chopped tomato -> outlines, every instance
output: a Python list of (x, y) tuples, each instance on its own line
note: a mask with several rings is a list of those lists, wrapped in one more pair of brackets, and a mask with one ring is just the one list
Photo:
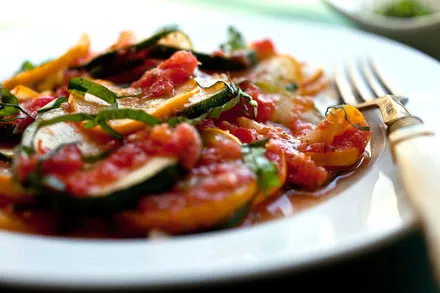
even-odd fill
[[(33, 99), (29, 99), (20, 104), (26, 110), (33, 116), (35, 117), (37, 114), (37, 110), (41, 108), (56, 98), (52, 96), (42, 96)], [(26, 116), (27, 117), (17, 120), (17, 124), (16, 131), (21, 132), (29, 126), (34, 120), (33, 118)]]
[(134, 168), (146, 163), (153, 156), (159, 155), (166, 156), (175, 156), (179, 158), (182, 166), (185, 168), (190, 169), (198, 162), (201, 151), (201, 141), (196, 131), (191, 125), (181, 123), (174, 130), (165, 124), (153, 127), (150, 132), (140, 131), (129, 136), (125, 144), (114, 152), (107, 158), (97, 163), (89, 170), (71, 173), (65, 180), (67, 187), (71, 194), (78, 196), (85, 194), (89, 188), (110, 182), (119, 178)]
[(83, 165), (82, 155), (80, 150), (77, 145), (67, 145), (44, 162), (43, 167), (43, 172), (47, 173), (60, 174), (64, 174), (74, 172), (81, 169)]
[(229, 131), (232, 134), (238, 138), (239, 138), (242, 143), (250, 143), (256, 140), (257, 140), (257, 136), (258, 134), (256, 130), (254, 129), (249, 128), (241, 127), (235, 124), (232, 124), (226, 121), (222, 121), (222, 122), (218, 124), (221, 129)]
[(153, 128), (150, 138), (152, 142), (158, 143), (157, 152), (164, 152), (177, 155), (180, 159), (182, 166), (188, 169), (192, 168), (198, 162), (202, 147), (200, 137), (194, 128), (188, 124), (182, 123), (177, 126), (174, 130), (171, 129), (165, 124)]
[[(268, 96), (262, 94), (259, 89), (255, 85), (247, 81), (240, 83), (240, 87), (244, 92), (248, 94), (258, 103), (257, 110), (257, 116), (252, 118), (259, 122), (269, 121), (273, 115), (275, 108), (275, 101)], [(240, 103), (231, 109), (225, 112), (220, 116), (219, 120), (224, 120), (228, 121), (233, 122), (239, 117), (248, 115), (245, 113), (243, 105)], [(253, 108), (247, 104), (246, 107), (247, 111), (253, 115)]]
[[(42, 166), (43, 172), (46, 174), (66, 174), (74, 172), (80, 169), (83, 165), (82, 157), (81, 153), (79, 149), (76, 145), (67, 145), (46, 160), (44, 162)], [(17, 165), (19, 177), (23, 181), (34, 171), (37, 166), (38, 160), (42, 154), (34, 154), (29, 157), (25, 155), (21, 155), (17, 161)]]
[(163, 62), (156, 68), (145, 72), (139, 80), (132, 83), (132, 87), (141, 87), (143, 91), (143, 95), (146, 97), (151, 98), (169, 95), (173, 93), (174, 88), (186, 81), (194, 72), (198, 65), (198, 61), (192, 52), (182, 50), (175, 53), (168, 59)]
[(304, 113), (305, 113), (314, 107), (314, 102), (312, 97), (306, 96), (302, 96), (293, 98), (294, 106), (292, 110), (290, 123), (289, 127), (293, 135), (298, 136), (304, 135), (306, 133), (313, 130), (315, 126), (314, 124), (309, 122), (305, 121), (304, 117)]
[(263, 39), (255, 41), (250, 45), (254, 48), (259, 59), (262, 59), (267, 58), (276, 54), (276, 49), (274, 44), (272, 40), (265, 38), (267, 39)]
[(209, 165), (209, 164), (222, 162), (228, 160), (232, 160), (241, 159), (242, 155), (240, 146), (239, 142), (232, 140), (227, 137), (222, 137), (221, 135), (217, 135), (215, 141), (213, 138), (209, 144), (205, 144), (200, 162), (200, 164), (205, 165)]
[[(166, 156), (175, 156), (179, 158), (181, 165), (185, 168), (190, 169), (198, 163), (202, 147), (200, 138), (194, 127), (187, 124), (181, 123), (174, 130), (165, 124), (154, 127), (148, 132), (144, 131), (140, 131), (129, 136), (126, 140), (125, 144), (117, 149), (108, 157), (94, 164), (91, 169), (83, 170), (82, 168), (83, 164), (81, 152), (76, 145), (69, 145), (65, 147), (45, 161), (43, 165), (43, 173), (47, 175), (50, 174), (57, 177), (64, 182), (68, 191), (75, 196), (80, 196), (85, 194), (89, 188), (110, 182), (119, 178), (131, 170), (145, 163), (153, 156), (159, 155)], [(23, 182), (36, 168), (38, 159), (42, 154), (35, 154), (30, 157), (26, 156), (21, 156), (18, 161), (18, 174)]]
[(334, 109), (328, 114), (326, 118), (321, 121), (315, 129), (302, 137), (299, 150), (308, 154), (320, 165), (324, 165), (328, 167), (335, 166), (348, 166), (354, 164), (358, 160), (365, 149), (371, 137), (371, 133), (367, 128), (367, 123), (364, 117), (359, 110), (352, 106), (345, 105), (343, 109), (339, 108)]
[(305, 154), (298, 151), (297, 147), (300, 143), (298, 139), (287, 133), (279, 127), (262, 124), (246, 118), (242, 117), (238, 119), (237, 118), (238, 126), (227, 122), (221, 122), (220, 127), (229, 131), (240, 139), (244, 137), (247, 140), (252, 137), (251, 141), (245, 141), (247, 142), (251, 142), (264, 139), (265, 138), (271, 138), (273, 143), (277, 145), (280, 149), (284, 151), (287, 165), (287, 178), (286, 182), (295, 185), (310, 189), (313, 189), (318, 187), (325, 183), (328, 178), (329, 174), (323, 167), (317, 166), (311, 158)]

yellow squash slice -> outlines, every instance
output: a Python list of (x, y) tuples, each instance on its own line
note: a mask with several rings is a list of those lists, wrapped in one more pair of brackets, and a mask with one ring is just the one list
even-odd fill
[(18, 85), (24, 85), (30, 87), (39, 82), (51, 76), (57, 74), (61, 70), (65, 69), (76, 61), (80, 58), (85, 57), (89, 54), (90, 40), (88, 34), (83, 34), (80, 39), (78, 43), (67, 51), (62, 55), (56, 59), (48, 62), (42, 65), (27, 71), (22, 72), (18, 74), (3, 82), (3, 87), (10, 90), (11, 89)]

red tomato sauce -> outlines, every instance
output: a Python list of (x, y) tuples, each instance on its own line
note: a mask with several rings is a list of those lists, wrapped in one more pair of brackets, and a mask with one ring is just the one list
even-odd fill
[(352, 128), (347, 130), (342, 134), (333, 138), (332, 147), (339, 150), (346, 149), (355, 148), (359, 149), (361, 154), (365, 149), (368, 143), (371, 135), (370, 131), (366, 131), (358, 129), (351, 127)]
[(266, 38), (264, 39), (258, 40), (251, 43), (251, 45), (255, 50), (258, 58), (261, 59), (267, 58), (276, 54), (276, 49), (274, 44), (272, 40)]
[(248, 94), (258, 103), (257, 110), (257, 115), (255, 118), (253, 115), (254, 111), (253, 107), (252, 107), (247, 104), (245, 105), (247, 112), (251, 114), (249, 115), (245, 112), (244, 107), (242, 103), (240, 103), (229, 110), (221, 114), (219, 118), (220, 121), (225, 120), (234, 123), (237, 118), (243, 116), (252, 118), (259, 122), (264, 122), (268, 121), (272, 118), (275, 108), (275, 102), (269, 97), (262, 94), (258, 88), (253, 84), (249, 82), (245, 81), (245, 82), (240, 83), (240, 87), (244, 92)]
[[(187, 124), (180, 124), (175, 129), (171, 129), (168, 125), (164, 124), (152, 128), (151, 132), (140, 131), (131, 135), (127, 138), (126, 143), (115, 151), (107, 158), (97, 163), (90, 169), (86, 170), (82, 170), (83, 164), (81, 153), (76, 145), (68, 145), (44, 162), (43, 167), (43, 172), (48, 175), (51, 174), (58, 177), (65, 184), (68, 191), (75, 196), (84, 196), (90, 188), (107, 184), (119, 178), (128, 172), (144, 164), (153, 156), (175, 156), (179, 158), (182, 166), (185, 168), (190, 169), (195, 166), (199, 159), (201, 151), (201, 141), (195, 129), (191, 126)], [(19, 174), (22, 179), (26, 178), (29, 174), (35, 170), (38, 159), (40, 155), (34, 155), (30, 157), (24, 156), (19, 160)]]
[(255, 180), (255, 176), (242, 162), (225, 162), (221, 163), (215, 163), (207, 165), (203, 165), (193, 168), (186, 180), (180, 182), (170, 191), (155, 195), (149, 195), (141, 199), (138, 206), (140, 211), (146, 213), (159, 210), (168, 211), (172, 211), (181, 210), (189, 206), (193, 206), (205, 201), (219, 201), (235, 192), (238, 186), (246, 185)]
[(190, 52), (181, 50), (175, 53), (168, 59), (163, 62), (156, 68), (145, 72), (140, 79), (132, 83), (132, 87), (138, 87), (142, 88), (144, 97), (151, 98), (163, 96), (172, 95), (174, 88), (186, 81), (194, 72), (198, 65), (198, 61), (194, 55)]
[(257, 129), (240, 127), (224, 121), (218, 126), (222, 129), (230, 131), (234, 135), (238, 137), (243, 143), (248, 143), (260, 140), (266, 138), (272, 139), (272, 143), (276, 144), (281, 149), (285, 152), (286, 162), (288, 168), (287, 173), (287, 183), (311, 189), (319, 187), (329, 178), (329, 174), (325, 168), (318, 166), (307, 156), (303, 153), (299, 152), (297, 148), (299, 141), (292, 136), (285, 133), (281, 128), (273, 126), (267, 126), (257, 132)]
[(314, 107), (314, 102), (312, 98), (305, 96), (301, 96), (300, 98), (296, 97), (294, 99), (294, 104), (295, 106), (291, 114), (291, 119), (289, 127), (293, 135), (297, 136), (301, 136), (315, 128), (315, 125), (309, 122), (305, 121), (303, 117), (304, 113), (310, 110)]
[[(56, 98), (52, 96), (42, 96), (37, 98), (26, 100), (19, 104), (28, 112), (28, 113), (34, 117), (37, 115), (37, 110), (44, 106)], [(34, 120), (34, 119), (28, 116), (25, 116), (24, 118), (17, 120), (16, 125), (16, 131), (21, 132), (25, 130)], [(24, 115), (26, 114), (20, 113), (20, 115)]]

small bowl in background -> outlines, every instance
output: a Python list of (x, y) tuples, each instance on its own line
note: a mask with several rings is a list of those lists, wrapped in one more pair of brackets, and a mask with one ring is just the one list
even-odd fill
[(323, 0), (324, 3), (337, 12), (351, 21), (355, 25), (364, 30), (401, 42), (417, 49), (435, 58), (440, 61), (440, 0), (423, 1), (430, 9), (432, 13), (425, 15), (408, 18), (403, 18), (380, 15), (374, 11), (373, 5), (387, 5), (392, 0), (387, 0), (381, 1), (377, 0), (373, 1), (349, 0)]

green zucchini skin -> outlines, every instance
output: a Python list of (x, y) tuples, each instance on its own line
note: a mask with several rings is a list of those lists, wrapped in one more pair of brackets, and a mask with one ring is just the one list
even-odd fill
[[(211, 55), (204, 53), (193, 51), (191, 51), (195, 56), (200, 63), (199, 68), (207, 70), (238, 71), (247, 69), (253, 66), (258, 63), (258, 59), (255, 50), (246, 50), (243, 54), (235, 57), (230, 58), (217, 55)], [(183, 49), (168, 46), (160, 45), (154, 45), (148, 53), (148, 57), (159, 58), (168, 58), (176, 52)]]
[(250, 212), (252, 206), (252, 202), (249, 202), (244, 205), (240, 207), (231, 215), (211, 228), (210, 231), (213, 231), (222, 230), (234, 228), (241, 224)]
[(208, 93), (208, 96), (202, 100), (196, 103), (190, 105), (185, 108), (178, 114), (190, 119), (198, 117), (203, 114), (207, 112), (212, 108), (224, 105), (226, 103), (237, 95), (232, 89), (225, 84), (220, 90), (215, 90), (214, 85), (209, 88), (205, 89), (205, 93), (206, 92), (212, 91), (212, 93)]
[(164, 191), (172, 187), (178, 179), (182, 177), (187, 172), (177, 163), (165, 168), (152, 177), (141, 183), (122, 190), (116, 191), (104, 196), (92, 197), (75, 197), (65, 193), (55, 191), (47, 187), (37, 196), (41, 201), (56, 207), (62, 211), (73, 212), (77, 214), (90, 215), (100, 215), (107, 214), (134, 207), (139, 199), (149, 193), (156, 193)]
[(87, 71), (93, 78), (102, 78), (106, 76), (110, 76), (118, 73), (122, 71), (131, 69), (141, 64), (141, 60), (130, 60), (128, 61), (124, 58), (120, 57), (140, 52), (147, 49), (169, 34), (179, 30), (172, 28), (174, 29), (166, 29), (146, 39), (123, 50), (117, 49), (97, 56), (91, 60), (72, 69), (74, 69)]

